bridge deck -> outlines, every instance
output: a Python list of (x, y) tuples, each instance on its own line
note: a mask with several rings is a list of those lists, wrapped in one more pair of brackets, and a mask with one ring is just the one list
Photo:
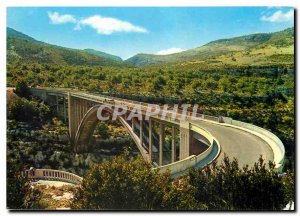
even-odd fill
[(207, 130), (218, 140), (221, 145), (221, 152), (218, 158), (219, 163), (224, 156), (224, 152), (230, 158), (236, 157), (239, 162), (239, 166), (241, 167), (246, 164), (251, 165), (258, 161), (258, 157), (259, 158), (261, 154), (266, 161), (273, 161), (274, 157), (273, 152), (269, 145), (265, 141), (258, 137), (245, 131), (238, 129), (224, 126), (204, 121), (198, 122), (199, 125)]

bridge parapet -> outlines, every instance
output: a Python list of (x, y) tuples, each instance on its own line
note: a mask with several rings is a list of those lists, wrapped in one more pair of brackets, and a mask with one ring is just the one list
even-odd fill
[(216, 117), (204, 115), (204, 119), (219, 124), (223, 124), (224, 126), (228, 126), (240, 129), (246, 131), (259, 137), (265, 141), (270, 147), (272, 149), (274, 157), (275, 169), (280, 172), (281, 172), (284, 165), (285, 152), (285, 148), (281, 140), (274, 134), (268, 130), (265, 129), (252, 124), (232, 119), (233, 118), (221, 116), (220, 117)]
[(31, 170), (27, 170), (23, 172), (23, 175), (29, 179), (38, 180), (45, 180), (60, 181), (70, 183), (77, 185), (78, 185), (82, 182), (83, 178), (75, 174), (60, 170), (46, 169), (35, 169)]
[(281, 172), (284, 165), (285, 152), (285, 148), (281, 140), (274, 134), (268, 130), (265, 129), (252, 124), (232, 119), (233, 118), (221, 116), (217, 117), (213, 116), (203, 115), (203, 119), (206, 120), (227, 126), (238, 128), (248, 132), (257, 136), (264, 140), (270, 147), (272, 149), (274, 157), (275, 169), (279, 172)]
[(168, 170), (170, 173), (172, 175), (184, 172), (191, 168), (196, 167), (201, 167), (205, 165), (209, 164), (215, 160), (219, 155), (221, 148), (219, 142), (215, 139), (211, 133), (196, 124), (187, 122), (188, 127), (193, 131), (194, 131), (206, 138), (209, 142), (209, 147), (203, 152), (198, 155), (191, 155), (181, 160), (162, 166), (153, 169), (159, 169), (159, 172), (165, 172)]
[(284, 165), (285, 149), (283, 144), (281, 140), (275, 135), (269, 131), (263, 128), (247, 123), (235, 120), (232, 120), (232, 125), (244, 128), (248, 130), (249, 130), (249, 132), (254, 134), (266, 141), (271, 148), (274, 154), (274, 157), (275, 167), (278, 171), (282, 171), (283, 165)]

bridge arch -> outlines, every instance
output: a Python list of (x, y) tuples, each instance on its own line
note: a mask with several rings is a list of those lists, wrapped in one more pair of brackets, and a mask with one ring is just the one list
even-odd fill
[[(84, 151), (87, 149), (91, 136), (92, 137), (94, 130), (96, 126), (99, 122), (100, 121), (97, 116), (98, 109), (102, 105), (100, 104), (92, 106), (87, 112), (86, 112), (81, 121), (77, 130), (74, 141), (73, 142), (74, 151), (77, 153)], [(149, 161), (149, 155), (147, 151), (140, 145), (140, 140), (138, 136), (134, 133), (132, 128), (122, 116), (118, 116), (117, 119), (125, 128), (130, 135), (133, 140), (136, 144), (143, 157), (146, 161)], [(113, 110), (107, 107), (105, 107), (102, 111), (103, 113), (107, 113), (112, 114)]]

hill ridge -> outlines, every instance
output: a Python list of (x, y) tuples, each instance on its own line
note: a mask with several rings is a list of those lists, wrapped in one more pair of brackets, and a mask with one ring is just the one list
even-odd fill
[(176, 63), (188, 60), (200, 60), (204, 61), (208, 59), (214, 59), (220, 56), (233, 53), (238, 52), (248, 51), (252, 49), (259, 49), (264, 46), (282, 47), (286, 47), (294, 45), (294, 27), (290, 27), (285, 29), (281, 31), (268, 33), (257, 33), (246, 35), (230, 38), (220, 39), (209, 42), (201, 46), (178, 53), (176, 53), (165, 55), (159, 55), (143, 53), (139, 53), (132, 57), (126, 60), (136, 66), (142, 66), (160, 64)]
[(93, 50), (94, 52), (92, 54), (90, 49), (86, 50), (76, 49), (60, 46), (39, 41), (27, 35), (12, 28), (7, 27), (7, 58), (8, 62), (17, 61), (27, 63), (48, 63), (72, 65), (97, 65), (104, 66), (108, 65), (115, 66), (128, 66), (128, 63), (124, 63), (120, 57), (116, 56), (100, 51)]

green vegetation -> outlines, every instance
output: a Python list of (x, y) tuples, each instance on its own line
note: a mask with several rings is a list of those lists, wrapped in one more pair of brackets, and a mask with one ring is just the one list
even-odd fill
[(29, 87), (28, 87), (26, 82), (23, 80), (21, 80), (17, 82), (15, 86), (15, 90), (14, 92), (21, 97), (29, 98), (31, 94), (30, 91)]
[[(161, 64), (162, 65), (171, 64), (183, 65), (181, 64), (190, 65), (196, 64), (203, 65), (208, 65), (212, 67), (216, 67), (230, 65), (238, 66), (255, 65), (274, 65), (282, 63), (282, 57), (287, 56), (285, 64), (293, 65), (293, 58), (288, 58), (294, 54), (294, 28), (289, 28), (283, 31), (272, 33), (262, 33), (249, 35), (228, 39), (223, 39), (211, 42), (203, 46), (178, 53), (174, 54), (164, 55), (138, 54), (130, 58), (126, 61), (138, 66), (153, 65)], [(275, 55), (281, 55), (281, 58), (273, 58)]]
[[(74, 154), (72, 147), (69, 141), (67, 125), (63, 121), (56, 117), (55, 111), (50, 111), (51, 105), (47, 104), (36, 98), (32, 97), (29, 93), (24, 97), (18, 97), (25, 94), (15, 95), (11, 90), (7, 106), (7, 158), (18, 158), (18, 163), (22, 164), (22, 167), (49, 168), (54, 169), (65, 170), (82, 176), (89, 167), (94, 163), (98, 163), (104, 160), (107, 160), (116, 155), (121, 155), (124, 151), (125, 146), (130, 150), (131, 155), (135, 155), (139, 153), (136, 147), (125, 130), (121, 125), (115, 122), (106, 124), (101, 122), (95, 131), (90, 146), (89, 151), (79, 155)], [(22, 92), (21, 90), (28, 89), (27, 85), (22, 81), (17, 84), (16, 92)]]
[(173, 65), (162, 67), (157, 66), (141, 68), (129, 68), (89, 66), (69, 66), (42, 64), (7, 64), (7, 80), (10, 85), (16, 85), (17, 80), (25, 80), (31, 86), (36, 86), (77, 88), (94, 92), (141, 101), (153, 103), (167, 103), (172, 104), (185, 102), (199, 104), (199, 110), (208, 115), (221, 115), (231, 117), (235, 119), (255, 124), (270, 130), (278, 136), (283, 142), (287, 151), (287, 166), (291, 169), (294, 156), (294, 80), (293, 69), (283, 65), (276, 66), (244, 67), (232, 67), (212, 69), (213, 68), (201, 69), (194, 67), (188, 68), (172, 66)]
[(158, 171), (153, 171), (150, 165), (141, 158), (135, 160), (126, 156), (120, 156), (115, 158), (110, 162), (107, 161), (93, 166), (85, 176), (82, 185), (76, 193), (72, 208), (81, 209), (117, 209), (129, 210), (174, 209), (194, 209), (193, 203), (186, 202), (184, 198), (189, 196), (189, 190), (182, 191), (173, 184), (169, 174), (159, 174)]
[(17, 120), (17, 121), (28, 122), (35, 124), (41, 124), (50, 119), (50, 108), (43, 103), (44, 102), (39, 102), (34, 100), (30, 100), (30, 101), (24, 98), (18, 98), (12, 102), (9, 107), (8, 118), (11, 118)]
[(283, 177), (279, 177), (277, 172), (274, 171), (274, 164), (269, 163), (267, 167), (262, 158), (250, 168), (246, 166), (241, 169), (238, 168), (238, 162), (235, 158), (232, 162), (226, 157), (225, 157), (222, 164), (218, 166), (215, 164), (205, 167), (204, 169), (190, 172), (190, 183), (193, 188), (195, 188), (195, 197), (197, 201), (206, 205), (208, 209), (229, 210), (282, 210), (290, 200), (292, 193), (289, 192), (293, 189), (293, 181), (289, 175)]
[(49, 44), (36, 40), (13, 29), (7, 27), (7, 58), (9, 62), (34, 63), (38, 63), (59, 64), (64, 65), (68, 64), (73, 65), (116, 65), (120, 66), (124, 64), (118, 59), (114, 56), (104, 53), (103, 52), (100, 56), (100, 52), (88, 50), (84, 50), (72, 49)]
[(114, 55), (108, 54), (104, 52), (99, 51), (92, 49), (84, 49), (85, 52), (101, 57), (109, 59), (120, 62), (122, 62), (122, 59), (119, 57)]
[(281, 177), (274, 171), (274, 165), (270, 163), (267, 167), (262, 158), (251, 168), (247, 166), (239, 170), (237, 160), (229, 161), (228, 157), (224, 157), (222, 165), (216, 165), (216, 163), (198, 170), (191, 170), (189, 175), (172, 180), (168, 173), (161, 174), (156, 171), (152, 170), (150, 165), (145, 162), (142, 158), (132, 159), (125, 155), (114, 158), (112, 161), (94, 165), (85, 176), (82, 185), (78, 190), (73, 201), (72, 208), (77, 209), (96, 209), (107, 210), (111, 209), (158, 210), (281, 210), (293, 198), (293, 175), (289, 174), (285, 176)]
[(20, 160), (20, 156), (18, 155), (14, 155), (14, 157), (9, 157), (11, 156), (10, 154), (7, 158), (7, 208), (12, 209), (38, 209), (39, 207), (38, 202), (41, 196), (41, 194), (38, 190), (32, 189), (30, 184), (21, 174), (22, 169), (23, 171), (23, 166)]
[[(10, 159), (19, 154), (22, 164), (45, 168), (64, 169), (79, 174), (85, 174), (85, 179), (73, 202), (73, 208), (100, 209), (152, 209), (163, 210), (167, 209), (190, 210), (275, 210), (282, 209), (289, 201), (294, 200), (293, 175), (295, 157), (294, 68), (294, 28), (268, 34), (256, 34), (230, 39), (223, 39), (209, 43), (204, 46), (173, 55), (161, 56), (142, 54), (123, 62), (115, 56), (110, 56), (94, 50), (77, 50), (60, 47), (40, 42), (26, 35), (8, 28), (7, 49), (7, 86), (17, 86), (16, 92), (20, 97), (8, 103), (8, 154)], [(136, 160), (128, 156), (118, 157), (109, 162), (98, 164), (101, 160), (93, 154), (72, 155), (68, 141), (55, 138), (66, 134), (67, 128), (59, 119), (54, 119), (47, 105), (29, 96), (27, 84), (33, 86), (74, 88), (124, 98), (153, 103), (184, 103), (199, 104), (199, 112), (209, 115), (230, 117), (234, 119), (255, 124), (270, 130), (282, 140), (286, 150), (285, 170), (293, 170), (285, 176), (278, 176), (272, 164), (268, 166), (260, 159), (253, 168), (245, 167), (239, 170), (237, 160), (231, 161), (225, 158), (222, 165), (213, 164), (197, 171), (192, 171), (186, 176), (173, 180), (168, 173), (160, 174), (152, 170), (150, 165), (140, 159)], [(116, 148), (117, 155), (128, 142), (128, 137), (118, 125), (100, 123), (94, 133), (94, 138), (102, 139), (100, 143), (92, 143), (91, 148), (97, 155), (112, 146)], [(41, 138), (43, 133), (52, 134), (47, 139)], [(19, 187), (10, 191), (17, 191), (22, 188), (23, 184)], [(22, 201), (15, 204), (21, 207)], [(130, 64), (142, 67), (135, 67)]]

